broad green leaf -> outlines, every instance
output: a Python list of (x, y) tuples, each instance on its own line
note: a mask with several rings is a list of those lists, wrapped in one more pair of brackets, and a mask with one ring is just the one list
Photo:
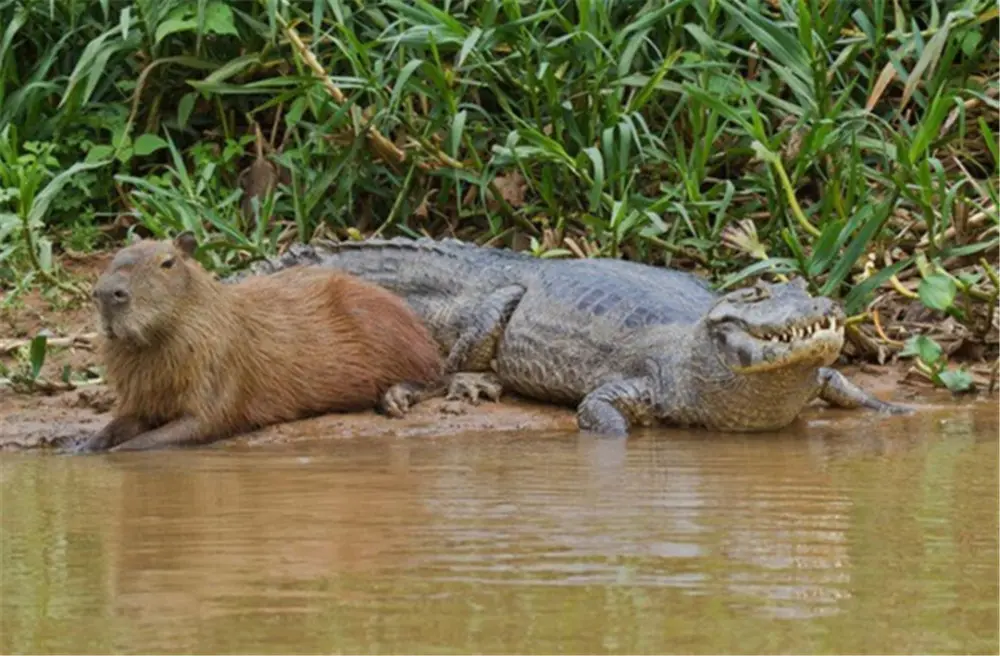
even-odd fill
[(28, 12), (22, 6), (14, 15), (5, 29), (3, 37), (0, 41), (0, 63), (4, 62), (8, 51), (17, 33), (24, 25), (27, 21), (28, 17)]
[(851, 289), (844, 298), (843, 302), (845, 311), (850, 315), (857, 313), (865, 306), (871, 293), (890, 278), (911, 265), (913, 261), (913, 257), (897, 262), (890, 266), (880, 270)]
[(178, 104), (177, 122), (179, 127), (182, 129), (186, 127), (197, 98), (197, 92), (190, 92), (182, 96)]
[(974, 386), (974, 381), (971, 375), (964, 369), (959, 368), (957, 369), (951, 369), (940, 372), (938, 376), (942, 383), (952, 392), (963, 392), (970, 391)]
[(820, 236), (815, 242), (811, 258), (809, 259), (807, 276), (812, 278), (824, 272), (837, 253), (841, 234), (845, 223), (841, 221), (832, 221), (824, 227)]
[(390, 111), (396, 111), (401, 96), (408, 80), (411, 76), (425, 61), (421, 59), (415, 59), (408, 62), (402, 69), (397, 77), (391, 96), (389, 105)]
[(889, 217), (898, 196), (898, 192), (882, 203), (878, 210), (878, 215), (863, 222), (861, 227), (845, 249), (843, 254), (832, 268), (829, 277), (819, 292), (823, 295), (832, 295), (846, 278), (854, 265), (862, 256), (872, 241), (878, 234)]
[(36, 380), (39, 375), (46, 358), (47, 350), (47, 336), (44, 332), (31, 339), (29, 350), (29, 362), (31, 369), (31, 378)]
[(449, 141), (448, 154), (454, 158), (458, 158), (459, 149), (467, 117), (467, 110), (462, 110), (456, 114), (451, 127), (449, 135)]
[(114, 151), (113, 145), (105, 145), (96, 145), (88, 151), (85, 162), (96, 162), (110, 157)]
[(931, 72), (939, 59), (950, 32), (950, 23), (946, 23), (944, 27), (936, 32), (928, 43), (917, 63), (910, 73), (897, 109), (902, 112), (912, 95), (924, 72)]
[(188, 31), (194, 31), (197, 27), (197, 20), (193, 18), (183, 19), (173, 18), (169, 18), (159, 24), (155, 33), (155, 42), (159, 43), (162, 39), (171, 34)]
[(604, 163), (601, 154), (597, 148), (589, 147), (583, 151), (591, 161), (593, 166), (593, 178), (591, 188), (588, 199), (589, 201), (589, 210), (596, 213), (600, 207), (601, 194), (604, 184)]
[(292, 104), (285, 116), (285, 123), (290, 128), (294, 127), (301, 119), (307, 106), (307, 96), (299, 96)]
[(131, 22), (131, 7), (127, 6), (123, 8), (120, 17), (120, 27), (123, 39), (128, 39), (128, 32)]
[(923, 279), (918, 289), (919, 298), (925, 306), (934, 310), (945, 311), (953, 305), (957, 290), (955, 282), (946, 274), (935, 273)]
[(205, 86), (221, 83), (238, 74), (255, 64), (259, 63), (260, 59), (259, 54), (253, 53), (253, 54), (241, 56), (230, 61), (218, 68), (204, 78), (200, 83)]
[(942, 355), (942, 349), (938, 343), (925, 335), (917, 335), (907, 340), (903, 348), (900, 352), (900, 357), (907, 357), (916, 355), (924, 364), (933, 367), (937, 364)]
[(220, 2), (213, 2), (207, 6), (205, 10), (204, 21), (205, 29), (216, 34), (222, 35), (226, 34), (236, 36), (240, 36), (235, 26), (233, 13), (231, 8), (228, 3)]
[(484, 32), (478, 27), (474, 27), (464, 42), (460, 51), (455, 65), (456, 69), (461, 68), (470, 52), (474, 51), (476, 44)]
[(162, 138), (155, 134), (149, 133), (145, 133), (137, 137), (133, 146), (134, 154), (138, 156), (145, 156), (165, 147), (167, 147), (167, 142)]
[(973, 56), (976, 48), (982, 40), (982, 35), (977, 29), (966, 33), (962, 40), (962, 47), (963, 53), (967, 56)]

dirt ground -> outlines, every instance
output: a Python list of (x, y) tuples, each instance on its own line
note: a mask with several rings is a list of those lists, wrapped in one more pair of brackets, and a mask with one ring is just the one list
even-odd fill
[[(41, 390), (17, 391), (8, 386), (0, 386), (0, 450), (62, 448), (91, 434), (109, 420), (114, 395), (99, 381), (99, 364), (88, 336), (96, 332), (96, 318), (88, 300), (60, 305), (34, 291), (0, 315), (0, 362), (10, 369), (25, 368), (25, 343), (42, 329), (50, 331), (53, 343), (40, 374)], [(409, 437), (505, 431), (576, 431), (574, 410), (538, 403), (505, 395), (499, 403), (483, 402), (477, 406), (434, 399), (417, 406), (405, 419), (393, 419), (370, 412), (328, 415), (267, 428), (226, 441), (237, 446), (303, 440), (387, 435)], [(935, 389), (911, 371), (908, 364), (898, 363), (885, 366), (857, 365), (839, 368), (853, 381), (883, 399), (917, 406), (972, 402), (975, 396), (955, 400), (950, 393)], [(109, 253), (63, 261), (75, 280), (91, 284), (109, 260)], [(92, 371), (95, 381), (68, 385), (59, 381), (65, 366), (76, 373)], [(806, 421), (823, 413), (823, 404), (819, 403), (802, 413)], [(988, 364), (973, 366), (977, 379), (988, 379)], [(979, 394), (996, 397), (996, 391)]]

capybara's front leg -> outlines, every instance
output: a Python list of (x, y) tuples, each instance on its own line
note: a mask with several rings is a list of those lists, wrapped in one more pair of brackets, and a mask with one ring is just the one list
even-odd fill
[(114, 451), (125, 451), (146, 450), (206, 442), (210, 436), (198, 419), (189, 414), (157, 428), (143, 433), (110, 449)]
[(76, 453), (86, 453), (106, 450), (127, 441), (148, 430), (148, 424), (137, 417), (131, 416), (121, 416), (113, 419), (99, 431), (72, 449)]

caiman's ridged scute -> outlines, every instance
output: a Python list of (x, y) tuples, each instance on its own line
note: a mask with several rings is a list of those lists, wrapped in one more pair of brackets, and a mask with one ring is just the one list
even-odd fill
[(457, 241), (400, 238), (294, 246), (279, 258), (255, 265), (254, 272), (265, 273), (297, 264), (318, 264), (339, 269), (380, 285), (403, 297), (419, 314), (448, 358), (446, 367), (449, 372), (494, 372), (503, 387), (536, 399), (578, 405), (580, 427), (604, 433), (625, 433), (631, 425), (665, 422), (706, 426), (723, 430), (756, 431), (784, 427), (815, 396), (844, 407), (864, 406), (888, 412), (909, 412), (872, 397), (826, 366), (835, 360), (843, 339), (843, 312), (831, 299), (810, 297), (801, 283), (763, 284), (719, 296), (702, 278), (684, 272), (609, 258), (578, 260), (542, 259), (504, 249), (481, 247)]

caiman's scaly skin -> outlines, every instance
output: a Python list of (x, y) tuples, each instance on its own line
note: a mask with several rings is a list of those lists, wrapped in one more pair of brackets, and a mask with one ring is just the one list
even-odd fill
[(662, 423), (747, 432), (779, 429), (791, 423), (807, 403), (817, 397), (840, 407), (865, 407), (892, 414), (910, 413), (908, 408), (879, 401), (827, 366), (836, 360), (843, 343), (843, 311), (831, 299), (811, 297), (800, 282), (765, 283), (719, 295), (701, 279), (688, 273), (614, 259), (547, 260), (508, 250), (480, 247), (455, 240), (399, 239), (295, 245), (279, 258), (255, 263), (247, 273), (265, 273), (300, 264), (318, 264), (338, 268), (383, 286), (404, 297), (422, 317), (447, 356), (448, 370), (457, 373), (449, 397), (462, 392), (476, 398), (483, 389), (499, 395), (495, 383), (527, 397), (562, 404), (576, 404), (580, 429), (624, 436), (632, 426)]

